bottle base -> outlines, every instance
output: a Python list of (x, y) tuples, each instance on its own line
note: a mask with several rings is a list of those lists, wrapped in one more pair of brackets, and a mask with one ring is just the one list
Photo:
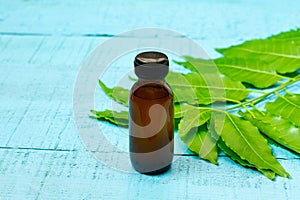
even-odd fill
[(157, 170), (149, 172), (139, 172), (142, 174), (151, 176), (156, 175), (162, 174), (169, 170), (171, 168), (171, 164), (167, 166)]

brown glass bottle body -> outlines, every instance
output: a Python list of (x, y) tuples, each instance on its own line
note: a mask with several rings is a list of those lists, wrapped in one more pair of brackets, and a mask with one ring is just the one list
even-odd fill
[[(143, 80), (139, 79), (139, 81), (135, 83), (131, 90), (129, 100), (129, 106), (130, 118), (129, 122), (130, 142), (130, 154), (131, 162), (136, 171), (144, 174), (148, 174), (152, 175), (161, 173), (169, 169), (173, 160), (174, 148), (174, 117), (173, 94), (168, 84), (163, 80)], [(154, 126), (156, 130), (139, 128), (149, 126)], [(152, 106), (160, 106), (153, 110), (150, 117), (149, 112)]]

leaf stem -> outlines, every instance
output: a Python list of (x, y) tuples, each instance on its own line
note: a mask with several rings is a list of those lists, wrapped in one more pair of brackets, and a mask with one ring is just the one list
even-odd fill
[[(283, 83), (282, 85), (270, 92), (266, 92), (262, 95), (258, 97), (251, 100), (246, 100), (246, 101), (242, 103), (240, 102), (235, 102), (239, 104), (240, 105), (233, 106), (226, 109), (228, 112), (228, 110), (232, 110), (237, 108), (244, 107), (244, 108), (248, 106), (254, 107), (256, 104), (262, 101), (267, 97), (273, 94), (275, 94), (282, 90), (283, 90), (288, 86), (300, 80), (300, 74), (295, 77), (288, 80), (290, 81), (288, 81)], [(230, 101), (232, 101), (231, 99)]]
[(240, 105), (238, 106), (240, 106), (246, 109), (251, 115), (251, 116), (255, 118), (254, 114), (253, 114), (249, 108), (248, 108), (246, 104), (245, 104), (240, 101), (239, 101), (232, 99), (228, 99), (228, 100), (236, 103)]

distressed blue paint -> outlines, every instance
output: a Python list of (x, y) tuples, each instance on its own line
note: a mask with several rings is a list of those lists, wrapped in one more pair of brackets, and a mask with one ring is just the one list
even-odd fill
[(294, 179), (290, 180), (279, 178), (274, 182), (270, 181), (257, 172), (251, 171), (234, 164), (229, 158), (220, 158), (220, 166), (215, 166), (192, 157), (182, 157), (173, 164), (172, 170), (162, 175), (153, 177), (136, 174), (129, 174), (112, 170), (96, 162), (88, 153), (83, 151), (65, 152), (35, 150), (21, 150), (15, 151), (5, 150), (1, 150), (0, 155), (3, 160), (1, 166), (3, 179), (0, 179), (1, 186), (0, 191), (3, 197), (12, 197), (15, 199), (34, 199), (38, 194), (40, 199), (89, 199), (91, 198), (120, 199), (213, 199), (217, 198), (224, 199), (232, 199), (236, 198), (251, 199), (268, 199), (276, 194), (276, 198), (281, 199), (289, 198), (296, 199), (298, 191), (298, 185), (299, 181), (296, 178), (300, 176), (298, 168), (299, 160), (283, 160), (281, 164), (285, 165), (290, 172), (295, 175)]
[[(270, 181), (257, 172), (243, 168), (225, 157), (220, 157), (220, 166), (216, 166), (192, 157), (181, 157), (175, 162), (171, 171), (158, 177), (151, 177), (120, 172), (98, 163), (83, 147), (78, 137), (72, 117), (72, 91), (80, 65), (91, 50), (114, 34), (132, 29), (146, 27), (158, 27), (176, 30), (191, 37), (204, 47), (211, 56), (218, 56), (213, 49), (238, 43), (251, 38), (264, 37), (299, 26), (300, 16), (299, 2), (290, 0), (283, 3), (279, 1), (182, 1), (178, 0), (171, 3), (167, 1), (107, 1), (103, 2), (91, 1), (38, 1), (10, 1), (0, 0), (0, 7), (0, 131), (0, 199), (151, 199), (234, 199), (238, 198), (249, 199), (296, 199), (300, 195), (299, 188), (300, 181), (299, 156), (274, 146), (274, 152), (282, 164), (292, 175), (292, 179), (277, 178), (275, 182)], [(126, 137), (115, 127), (104, 124), (106, 131), (111, 133), (110, 139), (122, 149), (126, 148)], [(114, 77), (119, 77), (120, 73), (132, 67), (132, 60), (127, 56), (114, 63), (112, 73)], [(101, 109), (109, 105), (108, 99), (100, 92), (95, 95)], [(103, 151), (103, 157), (110, 159), (109, 152)], [(114, 79), (106, 79), (111, 86), (116, 83)], [(298, 85), (294, 89), (300, 91)]]

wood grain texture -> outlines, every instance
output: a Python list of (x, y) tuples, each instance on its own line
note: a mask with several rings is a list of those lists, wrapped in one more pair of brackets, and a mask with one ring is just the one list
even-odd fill
[(59, 36), (65, 36), (69, 37), (76, 36), (93, 37), (102, 36), (106, 37), (138, 28), (151, 27), (165, 28), (177, 31), (192, 38), (201, 40), (201, 44), (213, 55), (219, 55), (209, 49), (212, 47), (224, 47), (239, 43), (244, 40), (260, 37), (264, 37), (297, 27), (300, 20), (298, 1), (288, 0), (284, 2), (268, 0), (262, 2), (258, 0), (250, 1), (243, 0), (237, 1), (221, 1), (216, 0), (208, 1), (191, 1), (177, 0), (172, 2), (155, 0), (156, 1), (135, 1), (131, 0), (125, 2), (121, 0), (107, 1), (96, 1), (92, 0), (82, 1), (73, 1), (69, 0), (62, 2), (57, 0), (49, 2), (45, 0), (39, 1), (24, 1), (16, 0), (8, 2), (2, 0), (0, 11), (0, 35)]
[[(158, 27), (176, 30), (196, 40), (212, 56), (219, 56), (212, 48), (236, 44), (248, 39), (267, 36), (299, 26), (300, 17), (299, 2), (290, 0), (283, 3), (279, 1), (227, 1), (223, 2), (215, 1), (160, 1), (85, 1), (10, 1), (0, 0), (0, 142), (0, 199), (205, 199), (297, 199), (300, 194), (299, 156), (277, 147), (273, 147), (275, 155), (286, 169), (291, 173), (292, 179), (277, 178), (275, 182), (270, 181), (257, 172), (240, 167), (222, 154), (218, 167), (191, 156), (180, 156), (168, 173), (155, 177), (120, 172), (96, 161), (84, 148), (79, 138), (72, 116), (72, 99), (74, 83), (81, 65), (92, 50), (104, 41), (121, 32), (144, 27)], [(108, 139), (122, 151), (126, 151), (128, 139), (118, 128), (103, 122), (99, 128), (104, 128)], [(128, 56), (115, 62), (113, 70), (107, 71), (112, 76), (106, 79), (110, 86), (115, 84), (118, 76), (132, 66)], [(96, 96), (99, 108), (104, 108), (109, 105), (109, 100), (99, 90)], [(111, 152), (106, 152), (104, 147), (100, 154), (109, 161)], [(300, 85), (295, 85), (292, 90), (300, 92)], [(118, 159), (111, 162), (119, 163)]]
[[(205, 199), (234, 199), (238, 198), (249, 199), (267, 199), (276, 192), (276, 199), (296, 199), (299, 194), (296, 177), (300, 175), (299, 170), (297, 170), (299, 160), (281, 160), (282, 165), (289, 164), (287, 168), (295, 178), (290, 180), (281, 178), (277, 178), (276, 182), (272, 182), (262, 176), (257, 172), (251, 171), (234, 164), (228, 158), (220, 157), (220, 166), (215, 166), (193, 157), (182, 157), (176, 161), (170, 171), (160, 176), (146, 176), (135, 173), (127, 173), (114, 170), (95, 161), (87, 152), (36, 150), (0, 150), (1, 164), (1, 177), (0, 181), (1, 185), (0, 190), (2, 197), (16, 199), (61, 199)], [(103, 154), (103, 156), (109, 159), (109, 155)]]

